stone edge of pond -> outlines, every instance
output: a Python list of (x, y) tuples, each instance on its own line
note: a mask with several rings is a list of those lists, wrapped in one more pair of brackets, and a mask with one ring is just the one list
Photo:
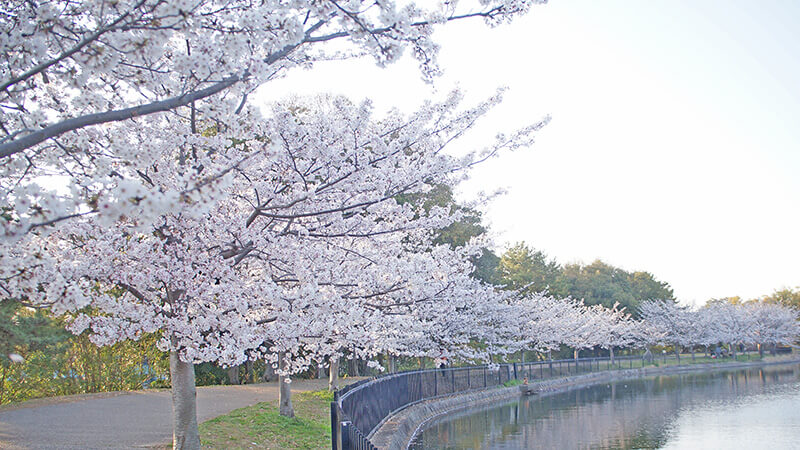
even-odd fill
[(369, 437), (374, 446), (380, 449), (405, 449), (416, 434), (418, 430), (431, 420), (446, 414), (480, 405), (492, 403), (514, 398), (520, 395), (520, 386), (505, 387), (501, 386), (442, 397), (414, 404), (400, 411), (386, 419)]
[[(463, 410), (514, 398), (521, 395), (519, 386), (511, 387), (496, 387), (438, 398), (412, 405), (387, 418), (370, 436), (371, 441), (378, 449), (406, 449), (418, 432), (434, 419)], [(558, 394), (573, 389), (603, 382), (653, 376), (705, 371), (737, 369), (771, 365), (800, 363), (800, 358), (794, 357), (789, 359), (728, 363), (707, 363), (662, 367), (649, 367), (598, 372), (528, 383), (542, 396)]]

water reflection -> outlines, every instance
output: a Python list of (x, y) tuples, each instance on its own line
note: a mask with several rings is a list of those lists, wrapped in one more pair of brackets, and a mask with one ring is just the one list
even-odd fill
[(432, 423), (412, 444), (412, 449), (518, 449), (522, 448), (583, 449), (649, 449), (656, 448), (685, 449), (690, 448), (719, 449), (800, 448), (800, 365), (723, 372), (663, 376), (597, 385), (551, 396), (521, 398), (517, 401), (449, 416)]

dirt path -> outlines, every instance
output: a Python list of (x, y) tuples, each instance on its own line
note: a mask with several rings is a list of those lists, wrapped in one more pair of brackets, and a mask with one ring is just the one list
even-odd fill
[[(166, 390), (139, 391), (43, 399), (0, 410), (0, 449), (86, 449), (109, 448), (144, 448), (158, 446), (170, 441), (172, 436), (170, 391)], [(202, 422), (239, 408), (266, 401), (278, 401), (278, 383), (264, 383), (254, 385), (198, 387), (197, 392), (198, 421)], [(323, 389), (327, 386), (326, 380), (297, 380), (292, 383), (292, 392), (298, 392)]]

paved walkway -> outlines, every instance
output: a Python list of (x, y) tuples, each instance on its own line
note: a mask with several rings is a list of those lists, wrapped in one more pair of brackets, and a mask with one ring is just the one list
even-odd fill
[[(169, 390), (145, 391), (64, 397), (32, 401), (17, 407), (0, 409), (0, 449), (75, 449), (163, 447), (172, 437), (172, 417), (171, 396)], [(197, 406), (199, 423), (236, 409), (264, 401), (278, 401), (278, 384), (274, 382), (260, 384), (237, 386), (214, 386), (197, 388)], [(325, 389), (328, 380), (296, 380), (291, 384), (293, 392)]]

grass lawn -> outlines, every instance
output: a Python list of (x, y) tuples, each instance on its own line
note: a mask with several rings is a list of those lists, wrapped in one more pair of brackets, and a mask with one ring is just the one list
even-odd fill
[(330, 403), (333, 399), (333, 394), (326, 391), (295, 393), (292, 398), (296, 417), (291, 419), (279, 415), (277, 402), (266, 402), (235, 410), (229, 413), (203, 423), (199, 426), (202, 448), (227, 449), (330, 449), (331, 436), (330, 415)]

